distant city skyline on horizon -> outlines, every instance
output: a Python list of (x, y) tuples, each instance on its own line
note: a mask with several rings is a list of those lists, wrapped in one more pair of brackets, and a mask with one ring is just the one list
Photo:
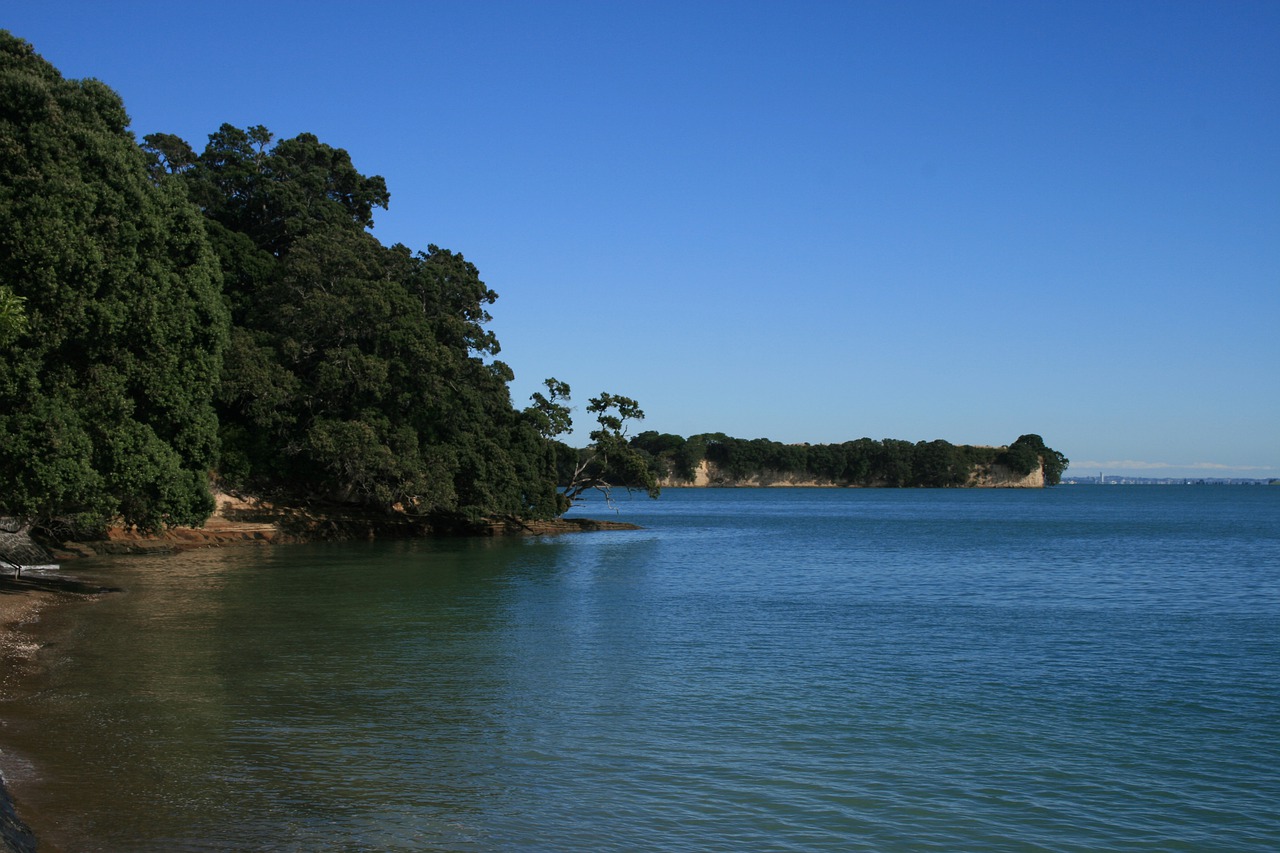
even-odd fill
[(1086, 476), (1094, 472), (1102, 474), (1113, 473), (1122, 476), (1139, 476), (1185, 478), (1203, 478), (1222, 477), (1246, 479), (1267, 479), (1280, 476), (1280, 469), (1270, 466), (1235, 466), (1206, 462), (1186, 464), (1129, 460), (1104, 461), (1085, 460), (1080, 462), (1072, 461), (1067, 470), (1069, 476)]
[(1274, 485), (1280, 483), (1280, 478), (1272, 477), (1185, 476), (1150, 477), (1128, 474), (1107, 474), (1102, 473), (1095, 475), (1077, 474), (1063, 476), (1061, 485), (1243, 485)]

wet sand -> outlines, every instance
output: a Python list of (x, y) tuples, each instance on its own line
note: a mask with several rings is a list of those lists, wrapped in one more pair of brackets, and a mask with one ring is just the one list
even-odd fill
[(14, 800), (4, 784), (7, 757), (3, 750), (4, 704), (16, 697), (40, 672), (41, 662), (39, 653), (43, 645), (40, 634), (41, 615), (50, 608), (88, 600), (109, 590), (84, 584), (72, 578), (59, 577), (43, 572), (24, 572), (21, 578), (15, 578), (11, 571), (0, 572), (0, 850), (4, 853), (30, 853), (36, 849), (34, 836), (22, 818), (20, 800), (16, 809)]
[(35, 656), (39, 646), (31, 633), (31, 628), (38, 619), (40, 610), (66, 596), (44, 578), (30, 575), (15, 580), (10, 572), (0, 578), (0, 701), (6, 699), (18, 680), (31, 674), (35, 665)]
[[(51, 589), (37, 577), (15, 579), (7, 573), (0, 577), (0, 714), (4, 702), (11, 698), (21, 682), (35, 674), (37, 665), (36, 656), (40, 644), (31, 631), (42, 609), (64, 597), (63, 593)], [(0, 850), (24, 853), (35, 849), (35, 840), (29, 829), (17, 814), (4, 783), (4, 754), (0, 749)]]

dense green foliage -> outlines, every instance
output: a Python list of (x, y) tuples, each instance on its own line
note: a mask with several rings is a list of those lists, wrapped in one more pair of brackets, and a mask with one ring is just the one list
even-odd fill
[(1061, 453), (1046, 446), (1041, 436), (1034, 434), (1027, 434), (1021, 436), (1000, 455), (998, 461), (1020, 474), (1028, 474), (1039, 465), (1043, 467), (1046, 484), (1053, 485), (1060, 483), (1061, 476), (1068, 466), (1069, 460)]
[(514, 409), (509, 396), (510, 368), (496, 359), (499, 343), (485, 327), (495, 296), (463, 256), (434, 246), (417, 253), (402, 245), (385, 247), (370, 234), (373, 208), (387, 206), (389, 197), (383, 178), (360, 175), (347, 153), (306, 134), (276, 143), (264, 127), (240, 129), (224, 124), (199, 155), (173, 135), (153, 134), (144, 140), (159, 184), (180, 183), (203, 210), (224, 274), (233, 327), (218, 399), (222, 441), (221, 474), (231, 485), (308, 500), (333, 500), (429, 515), (551, 517), (563, 509), (555, 488), (553, 451), (535, 419)]
[(703, 459), (713, 464), (721, 475), (733, 481), (792, 478), (852, 486), (925, 487), (967, 486), (976, 467), (1001, 465), (1023, 477), (1043, 464), (1046, 484), (1057, 484), (1069, 461), (1062, 454), (1045, 446), (1039, 435), (1023, 435), (1007, 448), (954, 445), (942, 440), (914, 443), (892, 439), (880, 441), (864, 438), (840, 444), (814, 445), (788, 445), (765, 439), (744, 440), (717, 433), (683, 437), (649, 431), (632, 438), (630, 445), (643, 455), (656, 478), (690, 482)]
[(430, 244), (425, 251), (383, 245), (371, 235), (374, 211), (390, 203), (384, 179), (359, 173), (348, 154), (306, 133), (277, 142), (265, 127), (220, 127), (201, 152), (172, 134), (151, 134), (138, 146), (119, 97), (100, 82), (66, 80), (24, 42), (0, 30), (0, 515), (97, 527), (114, 518), (147, 529), (201, 522), (213, 508), (207, 484), (212, 471), (227, 485), (294, 501), (330, 501), (465, 522), (498, 516), (546, 518), (560, 514), (590, 490), (634, 487), (656, 497), (660, 476), (689, 481), (704, 458), (734, 479), (781, 471), (848, 485), (965, 485), (975, 465), (999, 463), (1023, 474), (1040, 464), (1055, 483), (1067, 461), (1032, 434), (1003, 449), (864, 439), (840, 445), (796, 446), (710, 434), (685, 438), (648, 432), (630, 439), (627, 427), (645, 416), (635, 399), (607, 393), (589, 399), (586, 410), (596, 421), (587, 448), (573, 449), (558, 440), (572, 429), (568, 385), (552, 378), (523, 411), (513, 407), (488, 310), (497, 298), (464, 256)]
[(587, 407), (599, 422), (575, 481), (557, 489), (557, 464), (565, 449), (554, 438), (572, 428), (567, 406), (513, 408), (497, 339), (486, 327), (496, 295), (463, 256), (432, 245), (423, 251), (384, 246), (371, 235), (374, 211), (390, 202), (384, 180), (359, 173), (348, 154), (306, 133), (277, 142), (265, 127), (220, 127), (200, 153), (178, 136), (156, 132), (137, 145), (119, 98), (98, 81), (66, 81), (24, 42), (3, 34), (0, 128), (0, 347), (5, 359), (0, 391), (0, 512), (42, 520), (78, 516), (98, 527), (112, 517), (146, 528), (201, 522), (212, 508), (207, 475), (215, 470), (225, 484), (296, 501), (333, 501), (464, 521), (496, 516), (553, 517), (568, 508), (584, 483), (637, 482), (656, 493), (649, 470), (624, 437), (623, 421), (644, 416), (633, 400), (604, 394)]
[[(628, 421), (644, 420), (644, 413), (635, 400), (622, 396), (604, 393), (589, 400), (587, 411), (597, 417), (597, 427), (590, 433), (591, 443), (587, 448), (575, 449), (556, 441), (556, 480), (565, 490), (560, 494), (563, 508), (573, 505), (589, 490), (598, 490), (610, 503), (612, 488), (640, 489), (654, 499), (659, 496), (658, 474), (650, 464), (650, 456), (627, 438)], [(533, 405), (525, 412), (537, 425), (542, 436), (553, 439), (573, 428), (568, 404), (571, 392), (568, 384), (552, 378), (544, 381), (547, 393), (536, 392), (531, 398)]]
[(67, 81), (24, 42), (0, 30), (0, 315), (0, 512), (44, 520), (57, 517), (95, 526), (114, 516), (145, 528), (202, 521), (212, 508), (206, 473), (215, 460), (217, 427), (212, 401), (227, 330), (218, 268), (201, 219), (179, 185), (157, 185), (149, 179), (146, 158), (127, 129), (128, 119), (119, 97), (97, 80)]
[(25, 299), (16, 294), (6, 286), (0, 284), (0, 346), (10, 343), (26, 330), (27, 326), (24, 306)]

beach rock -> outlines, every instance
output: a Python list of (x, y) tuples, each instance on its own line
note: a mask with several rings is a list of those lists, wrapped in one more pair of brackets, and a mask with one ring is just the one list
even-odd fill
[(0, 849), (6, 853), (36, 853), (36, 840), (30, 829), (18, 818), (2, 778), (0, 778)]
[(99, 555), (166, 554), (205, 548), (321, 541), (346, 541), (443, 536), (536, 536), (593, 531), (638, 529), (635, 525), (623, 522), (573, 518), (536, 521), (508, 518), (469, 522), (385, 512), (350, 506), (279, 506), (260, 499), (215, 492), (217, 509), (202, 528), (173, 528), (149, 534), (131, 528), (111, 527), (102, 539), (64, 543), (53, 549), (53, 556), (60, 559)]

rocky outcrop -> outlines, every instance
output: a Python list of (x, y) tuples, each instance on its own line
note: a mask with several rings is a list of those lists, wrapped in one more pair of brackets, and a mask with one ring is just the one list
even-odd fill
[(4, 785), (4, 780), (0, 776), (0, 851), (7, 853), (36, 853), (36, 840), (30, 829), (20, 820), (15, 811), (12, 802)]
[(131, 528), (111, 527), (103, 540), (61, 542), (50, 549), (57, 559), (113, 554), (160, 554), (215, 547), (276, 544), (311, 541), (344, 541), (453, 535), (489, 536), (548, 535), (599, 530), (637, 529), (634, 524), (574, 518), (531, 521), (512, 518), (492, 519), (476, 523), (417, 517), (399, 513), (388, 513), (345, 506), (290, 506), (218, 492), (215, 496), (218, 508), (202, 528), (177, 527), (156, 533), (143, 533)]
[(1031, 472), (1025, 475), (1018, 474), (1007, 466), (996, 463), (976, 466), (970, 477), (968, 486), (983, 488), (1044, 488), (1046, 484), (1043, 467), (1034, 468)]

